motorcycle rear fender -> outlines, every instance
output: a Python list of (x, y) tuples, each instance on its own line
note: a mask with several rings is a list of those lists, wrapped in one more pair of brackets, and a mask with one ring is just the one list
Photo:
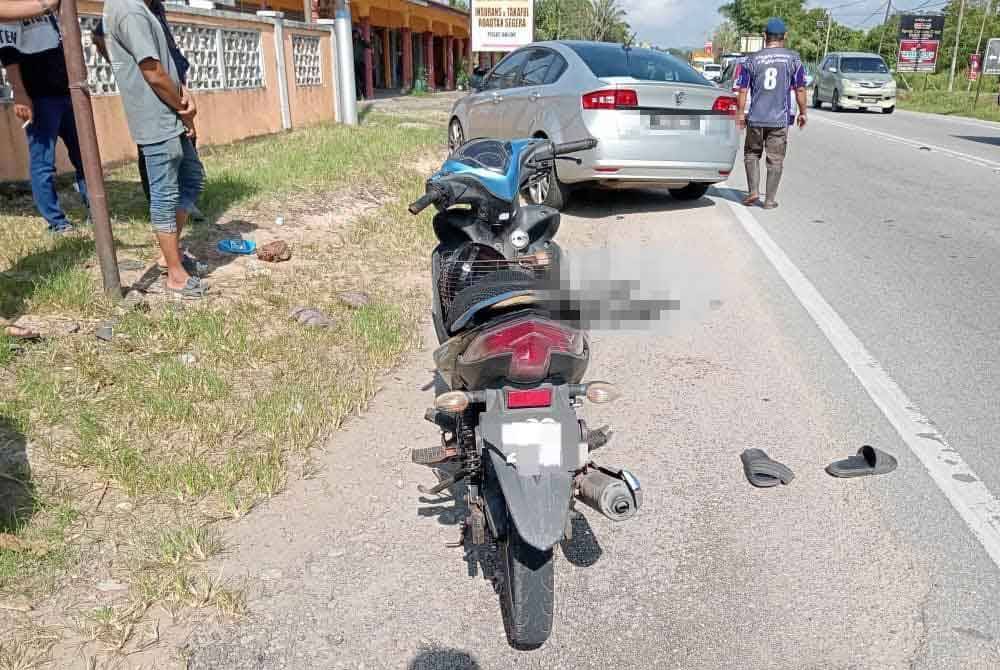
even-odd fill
[(526, 543), (542, 551), (550, 549), (561, 540), (565, 533), (572, 495), (572, 474), (565, 472), (550, 472), (532, 477), (522, 477), (506, 463), (503, 456), (492, 449), (489, 456), (501, 491), (488, 487), (484, 492), (487, 502), (487, 511), (494, 534), (500, 536), (507, 534), (506, 521), (500, 511), (506, 506), (509, 520)]
[[(568, 385), (552, 386), (552, 404), (548, 408), (513, 410), (506, 408), (504, 390), (487, 390), (486, 409), (479, 417), (479, 440), (484, 459), (488, 457), (490, 470), (484, 489), (488, 519), (495, 536), (505, 535), (507, 522), (513, 523), (526, 543), (540, 550), (548, 550), (563, 538), (573, 493), (573, 477), (589, 458), (588, 449), (582, 438), (581, 428), (570, 398)], [(538, 474), (526, 475), (518, 470), (516, 464), (516, 448), (502, 444), (503, 427), (506, 423), (552, 419), (562, 425), (561, 466), (541, 468)]]

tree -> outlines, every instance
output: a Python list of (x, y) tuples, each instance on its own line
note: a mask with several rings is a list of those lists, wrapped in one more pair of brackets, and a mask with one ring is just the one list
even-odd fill
[(625, 18), (626, 14), (619, 4), (619, 0), (536, 0), (535, 9), (535, 38), (541, 40), (571, 39), (622, 42), (634, 37)]
[[(591, 0), (590, 15), (590, 39), (596, 41), (622, 41), (627, 32), (626, 13), (620, 6), (617, 0)], [(612, 36), (619, 39), (609, 40)]]

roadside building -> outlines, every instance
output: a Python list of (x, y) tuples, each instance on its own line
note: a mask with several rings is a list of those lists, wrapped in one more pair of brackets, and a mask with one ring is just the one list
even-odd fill
[[(428, 90), (450, 90), (456, 88), (458, 73), (471, 61), (470, 19), (468, 10), (432, 0), (352, 0), (349, 4), (356, 35), (354, 49), (362, 49), (361, 44), (368, 44), (370, 48), (363, 49), (363, 70), (361, 80), (366, 98), (374, 97), (377, 91), (410, 91), (418, 79), (423, 79)], [(306, 21), (334, 18), (334, 0), (263, 0), (269, 9), (283, 12), (290, 17), (300, 17)], [(250, 3), (242, 3), (241, 7), (254, 11), (264, 8)]]

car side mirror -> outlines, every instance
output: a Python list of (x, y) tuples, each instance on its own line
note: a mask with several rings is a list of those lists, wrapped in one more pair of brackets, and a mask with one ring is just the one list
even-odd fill
[(481, 74), (474, 73), (470, 78), (470, 87), (472, 91), (478, 92), (483, 90), (484, 84), (484, 80)]

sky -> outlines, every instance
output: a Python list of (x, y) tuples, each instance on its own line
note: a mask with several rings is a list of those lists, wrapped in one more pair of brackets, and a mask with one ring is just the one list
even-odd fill
[[(727, 0), (621, 0), (622, 6), (627, 10), (629, 23), (638, 34), (639, 41), (647, 41), (662, 47), (700, 47), (712, 33), (721, 20), (718, 9)], [(807, 4), (812, 7), (830, 7), (836, 20), (849, 26), (870, 28), (879, 23), (884, 16), (886, 0), (813, 0)], [(924, 0), (894, 0), (893, 6), (903, 10), (924, 5), (928, 9), (935, 9), (944, 2), (929, 3)]]

